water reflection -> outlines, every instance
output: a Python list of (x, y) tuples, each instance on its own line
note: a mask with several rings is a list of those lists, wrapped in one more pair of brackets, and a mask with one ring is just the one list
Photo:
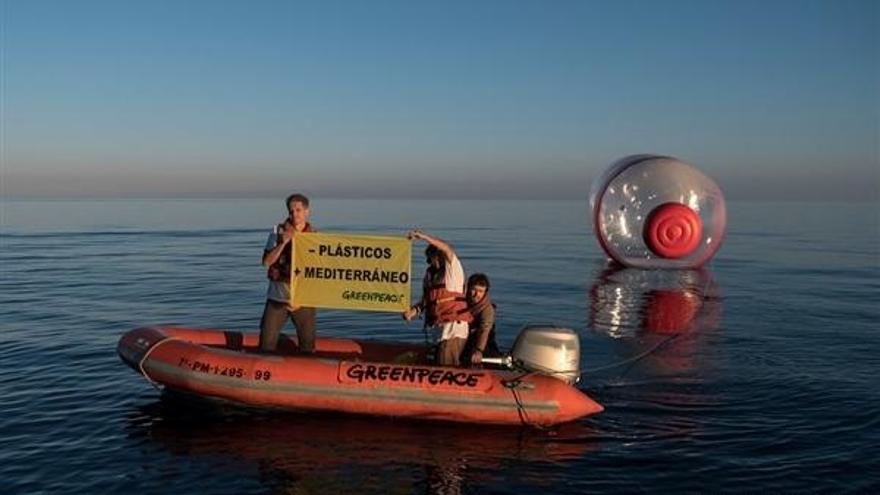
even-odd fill
[(590, 325), (596, 331), (614, 338), (632, 338), (644, 333), (664, 335), (673, 335), (710, 330), (718, 327), (722, 308), (720, 290), (709, 269), (687, 270), (647, 270), (628, 268), (615, 264), (609, 264), (601, 270), (590, 290)]
[(715, 353), (709, 343), (721, 321), (722, 301), (719, 287), (709, 270), (644, 270), (607, 265), (600, 270), (588, 293), (589, 323), (593, 334), (603, 340), (609, 353), (606, 363), (598, 363), (588, 371), (589, 379), (605, 383), (606, 412), (609, 416), (623, 409), (639, 426), (638, 430), (627, 426), (621, 433), (639, 438), (645, 442), (660, 438), (693, 439), (695, 434), (705, 428), (701, 420), (707, 410), (724, 406), (724, 395), (713, 386), (712, 372)]
[[(512, 466), (523, 463), (565, 467), (584, 457), (594, 447), (594, 432), (589, 425), (575, 423), (544, 430), (388, 420), (338, 415), (313, 415), (258, 411), (225, 407), (166, 394), (160, 401), (141, 407), (129, 417), (129, 436), (156, 443), (175, 456), (197, 457), (250, 464), (256, 468), (262, 484), (273, 491), (296, 493), (410, 493), (414, 491), (453, 494), (471, 491), (479, 485), (502, 483)], [(549, 487), (561, 480), (549, 475), (542, 483)]]

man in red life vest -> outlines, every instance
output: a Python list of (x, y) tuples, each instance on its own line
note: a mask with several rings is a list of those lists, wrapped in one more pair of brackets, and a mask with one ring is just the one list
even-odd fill
[(425, 251), (426, 259), (428, 265), (423, 282), (423, 295), (420, 301), (403, 313), (403, 318), (409, 321), (423, 313), (426, 326), (434, 328), (438, 335), (437, 363), (442, 366), (459, 366), (468, 334), (468, 324), (472, 318), (467, 306), (464, 290), (464, 272), (461, 264), (452, 247), (444, 241), (417, 230), (408, 232), (408, 239), (423, 240), (429, 244)]
[(489, 294), (490, 284), (488, 277), (482, 273), (475, 273), (468, 278), (467, 289), (467, 297), (468, 309), (473, 318), (469, 325), (469, 335), (464, 356), (472, 364), (480, 364), (483, 357), (498, 357), (500, 353), (495, 338), (496, 307)]
[(261, 350), (271, 352), (276, 350), (280, 333), (287, 319), (291, 319), (296, 329), (300, 352), (313, 353), (316, 330), (316, 308), (290, 306), (290, 272), (292, 264), (292, 250), (291, 241), (297, 232), (314, 232), (308, 220), (310, 212), (308, 198), (301, 194), (292, 194), (286, 198), (288, 217), (274, 227), (267, 240), (262, 259), (262, 265), (268, 268), (267, 273), (269, 280), (266, 302), (261, 320), (259, 345)]

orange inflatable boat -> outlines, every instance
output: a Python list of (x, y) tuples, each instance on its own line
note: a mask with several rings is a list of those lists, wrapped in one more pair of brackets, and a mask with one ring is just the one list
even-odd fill
[(424, 345), (329, 338), (317, 338), (315, 356), (296, 355), (296, 341), (283, 339), (277, 355), (257, 353), (258, 335), (229, 331), (172, 327), (143, 327), (128, 332), (121, 337), (117, 349), (122, 360), (144, 375), (148, 380), (172, 390), (256, 406), (319, 412), (324, 411), (475, 423), (550, 426), (601, 412), (603, 407), (563, 379), (533, 371), (514, 371), (502, 369), (441, 367), (429, 365)]

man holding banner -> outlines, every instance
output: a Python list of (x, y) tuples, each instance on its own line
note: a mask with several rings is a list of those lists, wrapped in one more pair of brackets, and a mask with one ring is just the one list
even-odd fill
[(425, 251), (426, 261), (428, 265), (423, 282), (423, 295), (420, 301), (402, 313), (407, 322), (424, 313), (426, 327), (434, 327), (438, 334), (437, 363), (442, 366), (458, 366), (468, 337), (469, 323), (472, 319), (464, 292), (465, 277), (461, 263), (451, 246), (444, 241), (418, 230), (408, 232), (408, 239), (424, 240), (429, 244)]
[(276, 350), (281, 330), (289, 317), (296, 328), (300, 352), (314, 353), (316, 314), (315, 307), (296, 307), (290, 304), (290, 287), (292, 260), (292, 240), (298, 232), (314, 232), (308, 220), (310, 214), (308, 198), (301, 194), (292, 194), (286, 198), (288, 217), (274, 227), (268, 238), (262, 260), (263, 266), (268, 267), (267, 276), (270, 282), (267, 292), (267, 299), (261, 320), (259, 345), (262, 351), (271, 352)]

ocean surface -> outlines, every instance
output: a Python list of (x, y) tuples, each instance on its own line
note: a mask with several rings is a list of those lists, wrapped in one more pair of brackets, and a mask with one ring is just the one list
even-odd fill
[[(400, 235), (415, 226), (453, 242), (468, 272), (487, 272), (499, 310), (499, 344), (507, 349), (525, 323), (553, 322), (576, 330), (582, 339), (582, 389), (606, 407), (603, 414), (550, 429), (488, 427), (329, 415), (269, 413), (183, 401), (163, 395), (116, 357), (116, 342), (125, 331), (146, 324), (172, 324), (253, 331), (258, 327), (267, 282), (259, 261), (270, 226), (284, 216), (283, 199), (270, 200), (2, 200), (0, 221), (0, 493), (298, 493), (680, 493), (684, 492), (875, 493), (880, 489), (880, 206), (875, 203), (728, 203), (728, 236), (718, 255), (705, 270), (670, 272), (623, 270), (608, 265), (590, 231), (587, 201), (434, 201), (312, 200), (312, 222), (323, 231)], [(319, 335), (423, 341), (421, 328), (392, 314), (319, 311)], [(421, 256), (414, 256), (416, 279), (423, 269)]]

